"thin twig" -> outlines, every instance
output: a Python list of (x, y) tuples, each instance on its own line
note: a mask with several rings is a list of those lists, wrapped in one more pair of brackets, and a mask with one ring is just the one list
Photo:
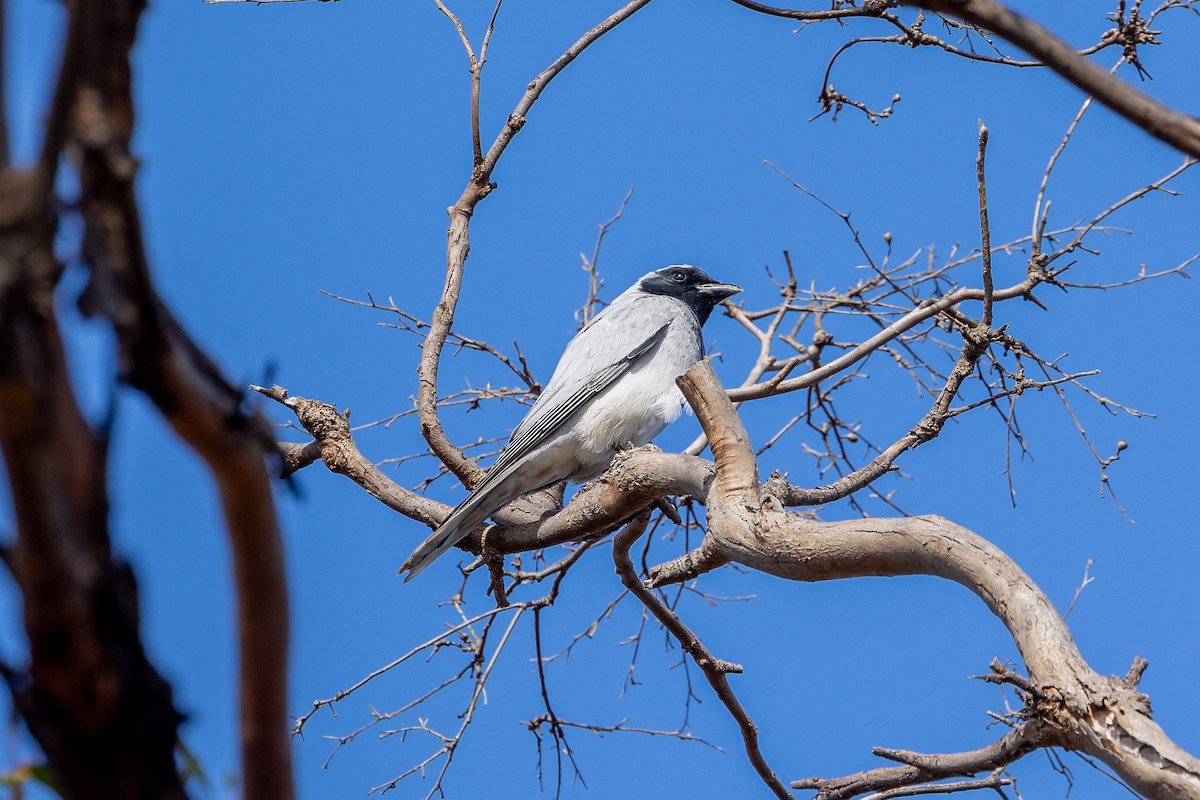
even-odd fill
[(440, 460), (468, 487), (476, 485), (484, 473), (447, 436), (438, 415), (437, 396), (438, 373), (443, 346), (452, 326), (462, 286), (466, 260), (470, 249), (470, 221), (476, 207), (496, 186), (490, 180), (497, 163), (513, 139), (524, 125), (529, 112), (550, 82), (589, 46), (648, 4), (650, 0), (634, 0), (612, 14), (581, 37), (531, 82), (491, 145), (481, 157), (459, 199), (448, 211), (451, 220), (447, 235), (446, 278), (441, 297), (433, 313), (418, 368), (418, 391), (417, 402), (421, 433)]
[(985, 174), (985, 161), (989, 130), (980, 119), (979, 124), (979, 141), (976, 165), (979, 200), (979, 209), (981, 240), (982, 276), (984, 293), (983, 304), (983, 325), (990, 328), (992, 324), (993, 314), (994, 291), (991, 260), (990, 229), (988, 219), (988, 207)]
[(622, 582), (629, 591), (642, 602), (679, 642), (681, 646), (692, 658), (740, 728), (748, 758), (764, 784), (779, 798), (793, 800), (793, 796), (767, 763), (758, 745), (758, 730), (729, 685), (727, 674), (742, 672), (741, 666), (714, 657), (694, 632), (651, 591), (645, 587), (636, 575), (629, 553), (631, 546), (645, 531), (649, 516), (643, 513), (627, 525), (614, 539), (613, 557)]

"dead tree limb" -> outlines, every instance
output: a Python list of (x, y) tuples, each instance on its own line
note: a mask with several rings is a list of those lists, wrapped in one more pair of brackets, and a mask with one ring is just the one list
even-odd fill
[[(1054, 735), (1040, 746), (1062, 746), (1101, 760), (1142, 796), (1178, 800), (1200, 796), (1200, 761), (1175, 744), (1152, 719), (1148, 698), (1136, 690), (1136, 681), (1102, 676), (1092, 670), (1080, 654), (1064, 621), (1046, 596), (1006, 554), (978, 535), (941, 517), (875, 518), (837, 522), (820, 522), (786, 511), (761, 489), (747, 434), (709, 363), (701, 361), (679, 381), (712, 444), (717, 470), (708, 498), (708, 529), (703, 547), (707, 561), (715, 551), (721, 558), (789, 580), (818, 581), (868, 576), (929, 575), (952, 580), (976, 594), (1008, 628), (1027, 669), (1028, 719), (1041, 721)], [(657, 587), (687, 579), (696, 573), (696, 559), (678, 559), (652, 570), (649, 585)]]

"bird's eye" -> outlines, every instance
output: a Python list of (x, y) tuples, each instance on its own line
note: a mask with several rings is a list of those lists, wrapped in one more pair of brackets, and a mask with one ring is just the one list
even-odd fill
[(677, 270), (672, 273), (672, 279), (675, 283), (682, 284), (686, 282), (688, 277), (686, 271), (682, 270)]

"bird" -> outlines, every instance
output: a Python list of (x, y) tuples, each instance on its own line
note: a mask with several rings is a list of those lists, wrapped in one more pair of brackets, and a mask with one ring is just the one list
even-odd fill
[(568, 344), (543, 392), (517, 427), (483, 480), (406, 560), (399, 570), (407, 583), (499, 509), (519, 497), (563, 481), (584, 482), (605, 472), (618, 450), (646, 444), (681, 414), (685, 402), (675, 380), (705, 355), (701, 330), (717, 304), (743, 290), (737, 285), (719, 282), (694, 265), (678, 264), (646, 273), (585, 325)]

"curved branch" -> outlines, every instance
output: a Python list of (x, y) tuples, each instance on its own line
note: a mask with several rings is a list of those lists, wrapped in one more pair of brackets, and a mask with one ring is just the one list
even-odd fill
[[(715, 471), (711, 462), (692, 456), (663, 453), (652, 445), (616, 454), (609, 472), (580, 489), (564, 509), (552, 492), (539, 493), (517, 500), (495, 515), (500, 527), (499, 535), (489, 533), (488, 549), (499, 554), (512, 554), (595, 537), (610, 531), (662, 497), (685, 496), (705, 500)], [(321, 460), (331, 471), (348, 477), (389, 508), (431, 527), (437, 527), (452, 508), (395, 484), (357, 449), (348, 421), (349, 412), (339, 413), (331, 404), (289, 395), (282, 386), (250, 388), (290, 408), (313, 438)], [(462, 549), (477, 554), (481, 552), (485, 525), (461, 542)], [(305, 444), (292, 447), (306, 449)]]
[(130, 55), (143, 3), (135, 0), (80, 0), (72, 5), (82, 17), (81, 84), (73, 109), (69, 153), (79, 162), (80, 208), (85, 224), (83, 256), (93, 271), (80, 304), (88, 314), (106, 317), (117, 337), (121, 377), (148, 397), (179, 438), (204, 459), (218, 489), (232, 552), (237, 592), (242, 760), (245, 796), (285, 799), (293, 796), (290, 746), (286, 735), (289, 611), (282, 542), (265, 457), (276, 448), (267, 420), (245, 410), (243, 393), (227, 381), (217, 366), (189, 336), (155, 291), (145, 250), (134, 186), (137, 164), (130, 147), (135, 122)]
[[(587, 32), (533, 80), (480, 162), (475, 165), (471, 178), (457, 202), (448, 209), (450, 224), (447, 236), (446, 279), (440, 300), (432, 316), (430, 329), (423, 346), (418, 371), (417, 405), (421, 432), (434, 454), (468, 487), (474, 486), (482, 477), (483, 471), (449, 440), (439, 419), (437, 409), (437, 381), (441, 352), (452, 325), (461, 290), (466, 260), (470, 250), (469, 224), (476, 206), (496, 187), (490, 179), (500, 157), (524, 124), (528, 113), (549, 83), (590, 45), (646, 5), (651, 0), (633, 0)], [(477, 69), (472, 79), (478, 81)]]
[[(706, 547), (729, 560), (788, 580), (819, 581), (869, 576), (928, 575), (955, 581), (977, 595), (1007, 627), (1028, 670), (1029, 715), (1060, 730), (1063, 744), (1103, 761), (1142, 796), (1178, 800), (1200, 796), (1200, 761), (1175, 744), (1151, 718), (1148, 699), (1136, 690), (1136, 680), (1103, 677), (1091, 669), (1079, 652), (1063, 619), (1039, 587), (1000, 549), (974, 533), (941, 517), (875, 518), (837, 522), (819, 522), (782, 510), (772, 498), (763, 498), (748, 482), (753, 456), (741, 422), (707, 362), (701, 362), (689, 371), (680, 385), (714, 446), (718, 473), (710, 493)], [(651, 587), (687, 579), (682, 558), (651, 571)]]
[(1076, 86), (1151, 135), (1193, 157), (1200, 157), (1200, 120), (1171, 108), (1112, 75), (1102, 67), (1081, 56), (1066, 43), (1038, 23), (992, 0), (900, 0), (903, 4), (957, 17), (965, 22), (993, 32), (1019, 47)]
[[(689, 497), (703, 501), (708, 496), (714, 471), (712, 463), (696, 457), (661, 452), (651, 444), (645, 447), (617, 454), (608, 472), (578, 491), (567, 506), (560, 511), (554, 508), (540, 510), (528, 521), (511, 523), (501, 515), (499, 521), (506, 523), (500, 536), (488, 539), (488, 548), (504, 554), (521, 552), (599, 536), (611, 531), (663, 497)], [(481, 545), (480, 531), (476, 531), (463, 544), (473, 552), (479, 552)]]
[(278, 402), (293, 411), (301, 424), (314, 438), (316, 456), (308, 456), (309, 445), (291, 445), (288, 450), (293, 456), (285, 455), (285, 470), (290, 468), (289, 459), (303, 467), (318, 457), (330, 471), (348, 477), (389, 508), (431, 527), (436, 527), (450, 512), (450, 507), (399, 486), (385, 475), (371, 462), (362, 455), (354, 441), (349, 423), (350, 411), (339, 413), (333, 405), (301, 397), (291, 396), (285, 388), (276, 385), (269, 389), (251, 384), (250, 389)]

